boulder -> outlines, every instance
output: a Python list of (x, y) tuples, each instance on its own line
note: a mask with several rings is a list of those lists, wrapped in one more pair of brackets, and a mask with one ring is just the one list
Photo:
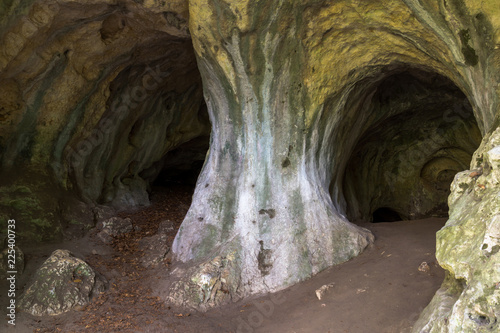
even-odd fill
[(74, 309), (78, 309), (90, 303), (94, 297), (105, 290), (108, 281), (96, 272), (84, 261), (72, 255), (70, 251), (60, 249), (54, 251), (51, 255), (36, 272), (32, 280), (21, 297), (18, 304), (20, 309), (35, 316), (54, 315), (58, 315)]

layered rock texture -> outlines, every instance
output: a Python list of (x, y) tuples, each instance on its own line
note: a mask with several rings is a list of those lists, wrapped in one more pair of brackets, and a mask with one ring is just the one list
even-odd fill
[(391, 214), (403, 219), (448, 215), (447, 195), (451, 218), (438, 236), (437, 260), (450, 274), (414, 331), (460, 332), (496, 329), (499, 312), (498, 274), (500, 238), (497, 224), (498, 170), (500, 71), (500, 8), (497, 1), (462, 0), (318, 1), (205, 1), (59, 1), (4, 2), (0, 7), (0, 115), (1, 219), (16, 217), (22, 224), (19, 231), (26, 239), (45, 240), (85, 231), (113, 210), (147, 205), (150, 185), (159, 175), (168, 180), (170, 169), (189, 169), (203, 158), (210, 132), (210, 149), (198, 180), (192, 204), (172, 247), (174, 258), (187, 264), (175, 272), (170, 302), (205, 309), (252, 294), (277, 291), (359, 254), (373, 239), (372, 234), (348, 221), (379, 219)]

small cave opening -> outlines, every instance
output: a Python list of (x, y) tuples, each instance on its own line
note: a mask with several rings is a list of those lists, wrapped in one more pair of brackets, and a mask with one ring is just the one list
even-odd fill
[(383, 207), (376, 209), (373, 213), (373, 223), (390, 222), (392, 222), (401, 221), (402, 219), (399, 213), (392, 209), (387, 207)]
[[(197, 181), (206, 160), (210, 146), (210, 137), (211, 125), (206, 104), (202, 100), (197, 115), (196, 127), (192, 128), (187, 127), (190, 132), (199, 134), (194, 136), (190, 134), (191, 138), (184, 142), (172, 145), (172, 148), (167, 149), (163, 156), (150, 167), (142, 171), (139, 176), (148, 182), (148, 192), (151, 203), (161, 200), (166, 196), (174, 195), (183, 198), (181, 204), (186, 211), (191, 202), (191, 197), (194, 192)], [(168, 134), (174, 138), (182, 134), (175, 128)], [(175, 143), (176, 139), (170, 139)]]
[(352, 151), (346, 165), (342, 184), (347, 217), (351, 221), (392, 222), (404, 220), (415, 220), (434, 217), (439, 218), (448, 218), (447, 199), (450, 193), (450, 186), (456, 173), (469, 169), (472, 156), (480, 144), (482, 137), (470, 103), (464, 93), (449, 79), (439, 74), (424, 69), (403, 67), (385, 73), (383, 77), (364, 84), (365, 102), (359, 111), (366, 113), (359, 118), (365, 121), (359, 128), (359, 135), (352, 145)]
[(203, 135), (189, 141), (166, 153), (164, 157), (158, 163), (157, 169), (160, 170), (157, 175), (151, 183), (151, 191), (160, 190), (163, 188), (175, 185), (183, 185), (194, 189), (199, 175), (203, 167), (209, 146), (209, 136)]

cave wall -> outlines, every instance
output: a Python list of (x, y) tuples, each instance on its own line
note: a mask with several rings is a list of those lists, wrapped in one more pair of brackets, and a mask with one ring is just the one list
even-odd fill
[[(481, 136), (482, 140), (467, 171), (457, 174), (451, 187), (449, 223), (437, 235), (437, 258), (450, 274), (414, 330), (469, 332), (496, 328), (499, 311), (498, 274), (498, 169), (500, 72), (500, 9), (496, 1), (427, 0), (355, 1), (207, 1), (60, 1), (3, 2), (0, 6), (0, 113), (1, 219), (18, 218), (26, 239), (43, 240), (58, 238), (69, 224), (80, 230), (90, 226), (107, 211), (102, 204), (120, 209), (148, 203), (147, 186), (161, 171), (169, 151), (210, 132), (203, 101), (204, 96), (212, 124), (212, 148), (198, 183), (193, 203), (172, 250), (180, 261), (197, 260), (197, 266), (180, 277), (170, 301), (197, 307), (208, 307), (256, 293), (279, 290), (358, 254), (371, 240), (369, 233), (350, 224), (345, 215), (365, 219), (379, 203), (363, 208), (367, 200), (353, 195), (360, 190), (376, 194), (376, 190), (352, 180), (350, 162), (365, 154), (359, 144), (372, 134), (385, 139), (403, 130), (426, 145), (440, 127), (431, 114), (426, 117), (431, 136), (414, 128), (419, 121), (410, 118), (430, 109), (406, 108), (405, 116), (395, 114), (403, 109), (392, 106), (388, 112), (377, 112), (377, 88), (387, 78), (410, 69), (445, 77), (465, 95), (477, 123), (477, 130), (467, 118), (449, 122), (450, 132), (471, 131), (469, 137), (446, 135), (445, 149), (458, 142), (462, 152), (447, 155), (435, 146), (423, 160), (415, 179), (437, 179), (442, 171), (460, 169)], [(439, 113), (452, 97), (436, 96)], [(395, 156), (408, 147), (404, 139), (393, 146)], [(380, 164), (380, 169), (390, 169), (399, 157)], [(414, 99), (413, 103), (432, 105), (433, 94), (427, 95), (428, 103)], [(376, 129), (377, 124), (386, 122), (388, 130)], [(223, 278), (227, 294), (220, 291)], [(395, 128), (404, 119), (407, 127)]]
[(2, 172), (2, 217), (19, 218), (21, 236), (37, 240), (59, 239), (62, 231), (72, 233), (93, 227), (96, 219), (112, 211), (98, 206), (105, 205), (119, 210), (149, 204), (147, 188), (161, 170), (165, 153), (195, 138), (210, 135), (210, 126), (203, 100), (202, 86), (187, 26), (187, 2), (147, 3), (103, 1), (38, 1), (32, 2), (6, 2), (2, 4), (1, 20), (0, 85), (0, 164)]

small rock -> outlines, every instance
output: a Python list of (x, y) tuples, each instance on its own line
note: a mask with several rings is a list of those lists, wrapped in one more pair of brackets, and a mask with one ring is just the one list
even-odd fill
[(422, 262), (418, 268), (419, 271), (422, 272), (426, 273), (430, 272), (430, 267), (427, 262)]
[(107, 220), (102, 221), (97, 224), (97, 229), (101, 231), (96, 235), (103, 243), (110, 244), (113, 240), (113, 238), (119, 235), (132, 231), (133, 229), (132, 223), (130, 218), (123, 219), (118, 217), (113, 217)]
[(112, 237), (107, 233), (104, 231), (102, 231), (98, 233), (97, 236), (103, 243), (107, 244), (111, 244), (113, 241), (113, 237)]
[(230, 252), (224, 257), (218, 256), (207, 262), (202, 263), (198, 266), (194, 266), (186, 270), (182, 269), (177, 269), (172, 272), (171, 277), (180, 278), (171, 285), (167, 299), (168, 302), (176, 306), (194, 308), (204, 311), (228, 302), (238, 300), (237, 287), (238, 283), (240, 276), (240, 272), (235, 269), (236, 252)]
[(112, 208), (108, 206), (96, 206), (98, 207), (94, 207), (92, 211), (94, 215), (94, 220), (98, 223), (102, 222), (109, 219), (115, 215), (116, 211)]
[(170, 249), (167, 243), (167, 238), (165, 234), (159, 234), (152, 236), (143, 238), (139, 243), (139, 249), (145, 253), (141, 259), (141, 265), (146, 268), (150, 267), (154, 267), (158, 265), (166, 256)]
[(105, 230), (105, 229), (109, 230), (110, 234), (113, 236), (117, 236), (117, 235), (129, 232), (133, 230), (133, 227), (130, 218), (123, 219), (119, 217), (113, 217), (111, 218), (101, 222), (99, 222), (97, 226), (99, 230)]
[(330, 283), (332, 284), (324, 285), (320, 288), (315, 291), (316, 297), (317, 295), (318, 300), (321, 300), (323, 296), (326, 291), (334, 286), (334, 283)]
[(107, 282), (104, 277), (99, 276), (85, 261), (75, 257), (67, 250), (56, 250), (52, 254), (42, 265), (36, 272), (32, 281), (22, 295), (19, 301), (19, 308), (35, 316), (54, 315), (58, 315), (64, 313), (73, 309), (82, 307), (90, 303), (92, 299), (105, 289)]

